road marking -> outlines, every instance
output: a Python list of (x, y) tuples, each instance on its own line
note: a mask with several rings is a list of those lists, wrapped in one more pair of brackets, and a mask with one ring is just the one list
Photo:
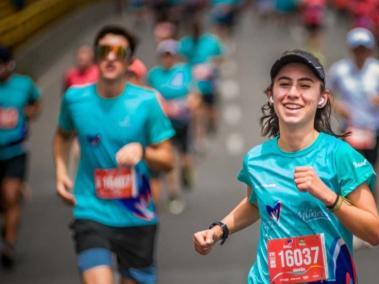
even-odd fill
[(240, 94), (240, 87), (238, 83), (234, 80), (228, 79), (229, 80), (224, 80), (221, 82), (220, 83), (220, 89), (222, 97), (226, 100), (231, 100), (237, 98)]
[(232, 133), (231, 135), (230, 133), (226, 140), (226, 146), (227, 150), (230, 155), (235, 156), (239, 155), (243, 152), (245, 144), (244, 140), (241, 134), (236, 133)]
[(234, 104), (228, 104), (224, 107), (223, 112), (223, 118), (226, 123), (231, 126), (235, 126), (236, 125), (241, 121), (242, 117), (242, 113), (241, 109), (238, 105)]

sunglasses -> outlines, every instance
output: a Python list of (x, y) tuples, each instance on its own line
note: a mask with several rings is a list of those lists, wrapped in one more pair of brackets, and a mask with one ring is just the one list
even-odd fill
[(118, 46), (114, 45), (115, 46), (109, 45), (98, 45), (96, 48), (95, 52), (97, 60), (98, 59), (106, 59), (110, 53), (113, 53), (116, 57), (116, 59), (123, 60), (129, 57), (130, 53), (130, 49), (122, 46)]

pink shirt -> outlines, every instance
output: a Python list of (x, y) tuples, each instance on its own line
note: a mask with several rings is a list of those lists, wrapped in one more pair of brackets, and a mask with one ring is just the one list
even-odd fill
[(78, 69), (79, 68), (74, 67), (67, 71), (64, 77), (64, 88), (65, 90), (70, 87), (74, 85), (81, 85), (93, 83), (96, 83), (99, 77), (99, 73), (97, 65), (93, 65), (82, 72)]

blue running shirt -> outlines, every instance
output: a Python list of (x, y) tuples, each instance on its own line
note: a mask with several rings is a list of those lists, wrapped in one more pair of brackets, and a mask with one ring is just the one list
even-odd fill
[(65, 94), (61, 106), (59, 121), (59, 128), (67, 132), (75, 131), (79, 141), (81, 152), (78, 170), (74, 186), (74, 194), (77, 202), (73, 210), (74, 218), (81, 219), (87, 219), (99, 222), (105, 225), (123, 227), (153, 224), (157, 223), (157, 219), (149, 185), (149, 173), (146, 163), (142, 161), (136, 165), (138, 196), (135, 198), (110, 200), (106, 199), (101, 199), (96, 196), (94, 182), (94, 173), (96, 169), (111, 169), (117, 167), (115, 156), (118, 150), (128, 143), (138, 142), (145, 146), (162, 142), (172, 137), (174, 133), (169, 120), (164, 114), (158, 101), (156, 92), (152, 90), (127, 83), (123, 93), (114, 98), (104, 98), (98, 95), (95, 85), (70, 88)]
[(23, 142), (26, 140), (28, 132), (28, 122), (25, 116), (24, 110), (26, 106), (39, 100), (40, 96), (40, 93), (30, 77), (22, 75), (13, 74), (4, 82), (0, 82), (0, 156), (0, 160), (4, 160), (12, 158), (25, 153), (27, 149)]
[(295, 152), (283, 152), (278, 146), (278, 138), (272, 139), (251, 149), (244, 157), (243, 166), (237, 178), (253, 189), (249, 201), (258, 207), (261, 220), (260, 227), (260, 236), (257, 251), (257, 258), (248, 275), (247, 284), (269, 283), (269, 278), (267, 258), (267, 241), (274, 239), (319, 234), (324, 234), (329, 276), (328, 282), (321, 283), (345, 283), (346, 274), (349, 274), (352, 279), (355, 274), (354, 263), (352, 259), (352, 234), (347, 230), (333, 213), (329, 211), (323, 203), (308, 193), (299, 192), (294, 182), (294, 169), (299, 166), (312, 166), (325, 184), (336, 193), (346, 197), (360, 185), (366, 182), (373, 191), (376, 177), (375, 173), (368, 161), (349, 145), (341, 140), (325, 133), (320, 133), (316, 141), (305, 149)]
[(185, 121), (189, 121), (190, 117), (190, 112), (188, 108), (187, 99), (188, 95), (193, 91), (193, 87), (192, 76), (190, 67), (186, 64), (179, 63), (168, 69), (166, 69), (161, 66), (156, 66), (152, 68), (149, 72), (147, 78), (148, 84), (159, 92), (167, 102), (167, 108), (174, 108), (178, 109), (177, 114), (173, 117), (169, 118), (174, 119)]
[[(203, 33), (196, 42), (195, 42), (191, 36), (186, 36), (181, 39), (179, 43), (178, 51), (194, 69), (200, 65), (213, 65), (212, 60), (223, 55), (224, 53), (224, 48), (220, 40), (214, 35), (210, 33)], [(211, 76), (207, 79), (197, 79), (197, 86), (202, 95), (207, 95), (215, 93), (215, 82), (217, 75), (217, 70), (212, 66)]]

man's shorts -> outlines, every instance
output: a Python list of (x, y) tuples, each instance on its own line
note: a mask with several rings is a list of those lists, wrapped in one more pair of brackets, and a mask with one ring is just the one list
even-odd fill
[(185, 154), (189, 153), (190, 151), (190, 121), (183, 121), (171, 119), (171, 122), (173, 127), (175, 131), (175, 135), (173, 138), (173, 143), (180, 153)]
[(157, 228), (157, 225), (153, 225), (129, 227), (111, 227), (93, 221), (81, 219), (78, 219), (73, 221), (70, 227), (73, 233), (73, 237), (75, 244), (75, 249), (77, 254), (78, 268), (81, 273), (98, 266), (107, 266), (112, 267), (112, 254), (116, 255), (118, 270), (121, 276), (126, 279), (132, 279), (138, 283), (145, 284), (152, 284), (156, 282), (156, 276), (154, 262), (154, 251)]
[(205, 106), (206, 105), (208, 107), (212, 107), (216, 105), (217, 105), (217, 94), (215, 93), (208, 93), (210, 94), (206, 94), (202, 95), (202, 99)]
[(4, 178), (13, 178), (18, 179), (25, 182), (27, 170), (27, 154), (23, 154), (6, 160), (0, 160), (0, 182), (2, 182)]

